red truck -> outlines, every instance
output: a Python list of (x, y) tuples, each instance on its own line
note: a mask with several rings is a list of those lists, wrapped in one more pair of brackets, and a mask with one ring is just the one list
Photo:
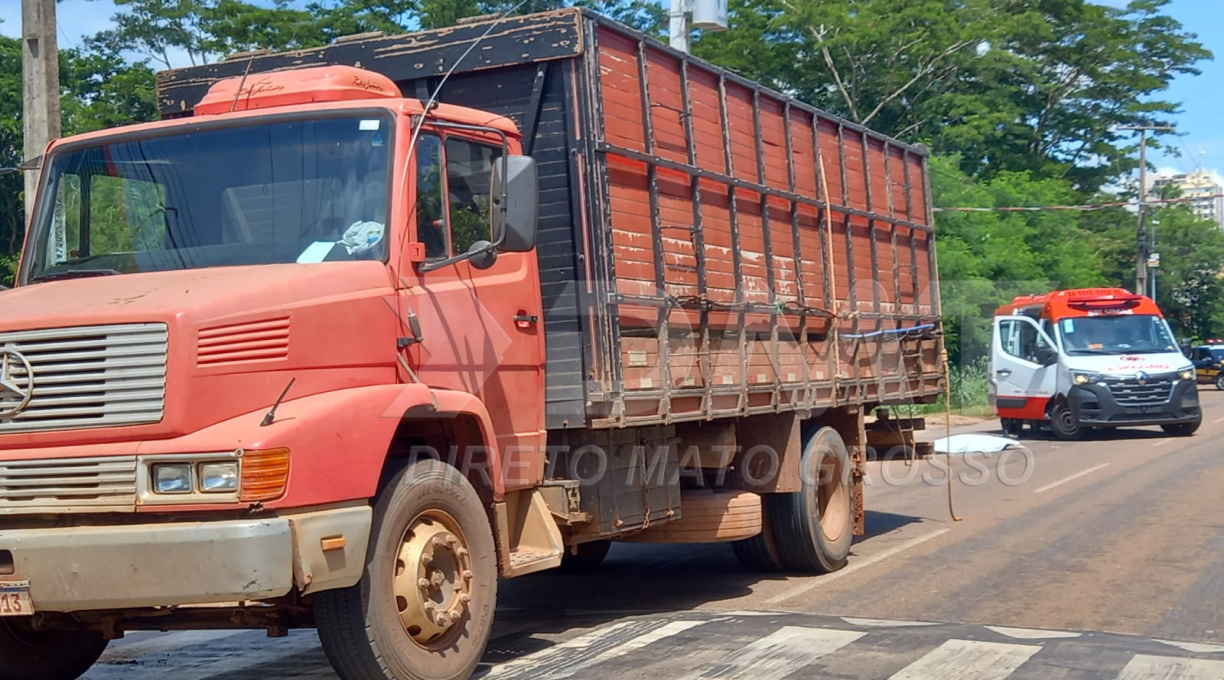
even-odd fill
[(611, 541), (728, 542), (749, 569), (818, 572), (840, 569), (863, 522), (864, 413), (878, 405), (931, 401), (944, 389), (926, 152), (846, 122), (683, 54), (588, 11), (567, 10), (394, 37), (367, 35), (292, 54), (255, 53), (158, 75), (161, 121), (58, 140), (47, 151), (17, 283), (0, 301), (0, 676), (19, 680), (76, 678), (124, 631), (193, 628), (317, 629), (327, 655), (342, 678), (466, 678), (490, 637), (499, 579), (602, 559)]

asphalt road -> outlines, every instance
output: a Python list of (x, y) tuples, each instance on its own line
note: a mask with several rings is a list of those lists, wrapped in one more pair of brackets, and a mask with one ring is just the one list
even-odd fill
[[(482, 670), (492, 678), (634, 677), (779, 678), (805, 670), (795, 677), (880, 678), (1102, 678), (1224, 679), (1224, 450), (1224, 393), (1204, 389), (1205, 425), (1193, 438), (1170, 438), (1155, 428), (1121, 431), (1079, 444), (1026, 439), (1031, 455), (1020, 452), (953, 459), (953, 501), (962, 522), (950, 519), (942, 460), (874, 462), (869, 467), (867, 534), (856, 543), (848, 568), (823, 577), (763, 577), (743, 572), (727, 546), (655, 546), (617, 544), (602, 569), (590, 574), (539, 574), (503, 583), (496, 631)], [(255, 632), (133, 634), (115, 644), (88, 678), (258, 679), (333, 678), (310, 631), (271, 641)]]

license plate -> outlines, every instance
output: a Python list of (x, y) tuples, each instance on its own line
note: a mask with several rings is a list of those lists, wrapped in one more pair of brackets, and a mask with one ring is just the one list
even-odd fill
[(30, 585), (28, 581), (15, 581), (13, 582), (0, 582), (0, 616), (28, 616), (35, 613), (30, 594)]

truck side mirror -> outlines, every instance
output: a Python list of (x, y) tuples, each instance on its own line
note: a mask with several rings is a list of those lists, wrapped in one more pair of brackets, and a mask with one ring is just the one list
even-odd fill
[(535, 247), (537, 227), (539, 194), (536, 162), (533, 158), (525, 156), (508, 156), (493, 162), (490, 203), (491, 207), (491, 235), (498, 250), (509, 252), (528, 252)]

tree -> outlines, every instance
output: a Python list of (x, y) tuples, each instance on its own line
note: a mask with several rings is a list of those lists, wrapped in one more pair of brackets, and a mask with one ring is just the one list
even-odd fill
[(958, 155), (967, 174), (985, 177), (1004, 171), (1029, 171), (1036, 176), (1069, 178), (1079, 188), (1091, 193), (1135, 166), (1125, 139), (1114, 131), (1116, 125), (1165, 121), (1178, 107), (1158, 97), (1176, 75), (1197, 73), (1195, 63), (1211, 57), (1194, 36), (1162, 11), (1170, 0), (1135, 0), (1124, 10), (1080, 0), (847, 0), (843, 2), (803, 2), (799, 0), (732, 0), (732, 31), (700, 37), (695, 52), (860, 123), (897, 136), (927, 141), (938, 154)]

